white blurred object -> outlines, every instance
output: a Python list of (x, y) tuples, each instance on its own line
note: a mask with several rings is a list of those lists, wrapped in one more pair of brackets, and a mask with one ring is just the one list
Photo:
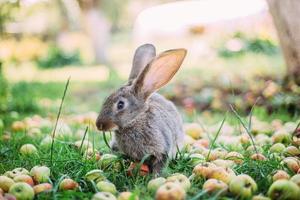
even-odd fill
[(170, 3), (152, 7), (141, 12), (137, 18), (134, 27), (134, 36), (137, 41), (141, 42), (149, 40), (152, 38), (164, 36), (177, 36), (186, 34), (194, 26), (205, 26), (216, 23), (224, 22), (245, 17), (263, 13), (268, 9), (265, 0), (196, 0), (194, 1), (185, 1)]

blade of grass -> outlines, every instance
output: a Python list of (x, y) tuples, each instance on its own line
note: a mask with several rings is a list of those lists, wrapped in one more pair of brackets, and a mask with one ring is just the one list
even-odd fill
[(85, 130), (83, 138), (81, 142), (80, 149), (79, 147), (81, 153), (82, 150), (82, 147), (87, 133), (89, 128), (88, 125)]
[(227, 114), (226, 112), (224, 119), (223, 119), (221, 124), (216, 134), (216, 135), (213, 140), (210, 146), (210, 148), (208, 154), (206, 158), (206, 160), (207, 162), (210, 155), (212, 149), (216, 141), (216, 140), (218, 137), (225, 122), (227, 115)]
[(189, 200), (197, 200), (202, 196), (206, 194), (208, 192), (205, 190), (203, 190), (201, 191), (192, 198)]
[(111, 150), (112, 150), (107, 140), (106, 136), (105, 131), (102, 131), (104, 141), (107, 147)]
[(249, 115), (249, 122), (248, 129), (251, 130), (252, 124), (252, 118), (254, 109), (256, 105), (260, 98), (258, 97), (255, 102), (251, 108)]
[(230, 103), (230, 107), (232, 111), (242, 125), (246, 131), (250, 138), (253, 146), (256, 153), (257, 154), (258, 154), (258, 150), (257, 149), (253, 138), (252, 135), (247, 127), (240, 116), (236, 111)]
[(70, 78), (72, 77), (69, 77), (66, 83), (63, 94), (60, 105), (56, 120), (52, 135), (52, 139), (50, 155), (50, 165), (52, 168), (53, 164), (53, 156), (54, 144), (54, 140), (55, 136), (58, 123), (60, 117), (63, 104), (63, 103), (65, 99), (66, 93), (70, 82)]

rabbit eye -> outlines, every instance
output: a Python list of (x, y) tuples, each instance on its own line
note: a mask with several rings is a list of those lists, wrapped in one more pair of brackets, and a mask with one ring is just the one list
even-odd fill
[(120, 100), (119, 102), (118, 100), (117, 106), (118, 111), (119, 110), (123, 109), (125, 104), (124, 101)]

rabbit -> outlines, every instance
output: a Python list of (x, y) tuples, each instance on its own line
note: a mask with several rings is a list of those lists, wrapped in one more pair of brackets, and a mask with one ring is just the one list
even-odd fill
[(137, 161), (141, 161), (146, 155), (150, 156), (148, 163), (151, 173), (159, 174), (164, 166), (168, 158), (174, 158), (178, 150), (182, 149), (184, 139), (183, 122), (174, 104), (156, 92), (160, 88), (168, 83), (179, 69), (187, 53), (186, 49), (175, 49), (166, 51), (156, 56), (156, 52), (155, 47), (151, 44), (145, 44), (137, 48), (134, 56), (132, 68), (129, 77), (128, 83), (120, 88), (106, 99), (98, 116), (96, 122), (97, 130), (104, 131), (116, 129), (111, 145), (112, 149), (122, 152), (127, 156)]

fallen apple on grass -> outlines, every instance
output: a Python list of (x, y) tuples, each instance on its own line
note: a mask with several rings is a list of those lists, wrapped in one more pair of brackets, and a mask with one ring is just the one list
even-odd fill
[(277, 170), (273, 176), (272, 178), (273, 182), (278, 181), (276, 180), (284, 179), (288, 180), (290, 177), (290, 176), (286, 171), (282, 170)]
[(23, 182), (19, 182), (12, 185), (9, 190), (9, 193), (13, 195), (18, 199), (16, 200), (32, 200), (34, 197), (34, 191), (32, 187), (28, 184)]
[(19, 175), (28, 175), (30, 174), (28, 170), (24, 168), (16, 168), (11, 171), (4, 172), (6, 173), (3, 175), (9, 176), (7, 177), (13, 178)]
[(14, 180), (6, 176), (0, 176), (0, 187), (4, 192), (8, 192), (10, 188), (15, 182), (13, 181)]
[(291, 176), (293, 177), (289, 180), (297, 184), (300, 189), (300, 174), (296, 174), (293, 176)]
[(159, 188), (156, 193), (155, 198), (157, 200), (184, 200), (186, 196), (185, 190), (178, 184), (177, 183), (169, 182), (168, 182), (159, 187)]
[(74, 180), (69, 178), (66, 178), (62, 180), (59, 185), (59, 189), (62, 191), (69, 190), (77, 190), (79, 186), (79, 184), (75, 181)]
[(166, 182), (173, 182), (178, 184), (186, 191), (188, 191), (190, 189), (191, 185), (190, 181), (185, 175), (178, 173), (176, 173), (170, 176), (166, 179)]
[(38, 153), (38, 151), (36, 147), (32, 144), (25, 144), (21, 146), (20, 151), (21, 154), (27, 156), (33, 155), (37, 155)]
[(36, 166), (31, 169), (30, 174), (33, 178), (34, 181), (38, 183), (41, 183), (48, 182), (50, 177), (50, 169), (48, 167), (44, 166)]
[(251, 197), (257, 190), (257, 185), (255, 181), (248, 175), (244, 174), (242, 174), (235, 177), (230, 181), (229, 186), (229, 190), (232, 194), (241, 199), (247, 199)]
[(98, 169), (94, 169), (96, 170), (92, 170), (87, 173), (86, 172), (85, 179), (89, 181), (94, 181), (96, 183), (100, 181), (106, 180), (106, 176), (105, 178), (103, 171)]
[(117, 200), (139, 200), (138, 196), (134, 194), (131, 192), (121, 192), (118, 197)]
[(150, 170), (148, 166), (149, 165), (137, 163), (131, 162), (131, 163), (128, 169), (127, 168), (127, 173), (129, 176), (133, 176), (134, 175), (134, 171), (137, 170), (139, 170), (139, 173), (137, 173), (141, 176), (144, 176), (148, 174), (149, 174)]
[(50, 183), (43, 183), (33, 186), (33, 189), (36, 195), (37, 194), (44, 192), (47, 192), (51, 190), (52, 190), (53, 187), (52, 186)]
[(268, 191), (268, 195), (271, 199), (282, 200), (299, 200), (300, 194), (300, 190), (296, 183), (293, 182), (288, 180), (277, 180), (271, 185)]
[(166, 181), (166, 179), (162, 177), (158, 177), (158, 178), (153, 179), (148, 182), (147, 188), (149, 192), (154, 193), (156, 192), (159, 187), (163, 185)]
[(108, 192), (114, 194), (114, 195), (117, 194), (117, 190), (114, 184), (110, 182), (106, 181), (99, 181), (96, 185), (97, 189), (101, 192)]
[(220, 195), (224, 195), (226, 194), (228, 189), (228, 185), (222, 181), (215, 179), (208, 179), (203, 185), (203, 190), (207, 191), (209, 193), (220, 193)]
[(32, 176), (26, 175), (20, 174), (22, 175), (19, 175), (13, 178), (15, 179), (12, 179), (16, 182), (24, 182), (30, 185), (31, 186), (35, 185), (34, 184), (34, 182), (32, 178), (30, 177)]
[(98, 193), (94, 194), (91, 200), (117, 200), (115, 196), (112, 194), (108, 192), (96, 192)]

